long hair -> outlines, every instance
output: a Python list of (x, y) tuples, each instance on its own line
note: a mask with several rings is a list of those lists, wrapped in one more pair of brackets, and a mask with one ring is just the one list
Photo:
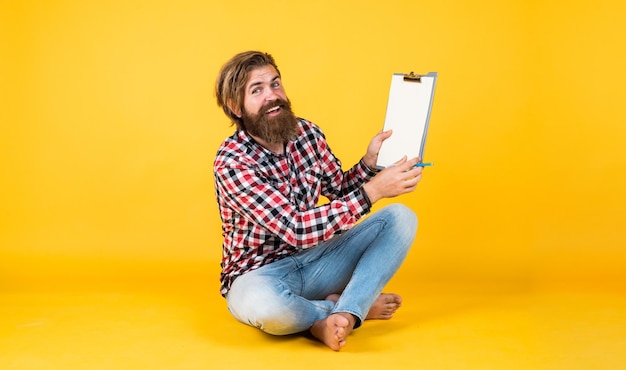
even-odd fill
[(227, 116), (229, 117), (238, 130), (243, 130), (243, 120), (234, 113), (230, 107), (236, 107), (243, 111), (243, 107), (245, 91), (245, 86), (248, 80), (249, 72), (257, 68), (269, 65), (273, 66), (280, 77), (280, 72), (272, 56), (267, 53), (256, 51), (245, 51), (236, 55), (223, 65), (216, 81), (215, 91), (218, 106), (222, 108)]

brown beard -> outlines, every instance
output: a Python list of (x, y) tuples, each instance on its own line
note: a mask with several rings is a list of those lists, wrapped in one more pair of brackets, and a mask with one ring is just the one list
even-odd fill
[[(300, 132), (298, 127), (297, 120), (291, 109), (291, 105), (289, 100), (278, 99), (265, 105), (255, 114), (249, 113), (244, 110), (242, 118), (244, 129), (250, 134), (273, 144), (277, 144), (284, 143), (297, 137)], [(276, 106), (281, 106), (281, 113), (275, 117), (269, 117), (265, 112)]]

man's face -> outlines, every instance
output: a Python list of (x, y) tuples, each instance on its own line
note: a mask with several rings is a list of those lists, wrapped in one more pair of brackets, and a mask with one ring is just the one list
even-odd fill
[(296, 137), (299, 132), (296, 119), (291, 109), (290, 103), (283, 88), (279, 74), (273, 66), (268, 65), (251, 70), (245, 89), (244, 104), (242, 118), (245, 129), (252, 135), (260, 138), (270, 143), (283, 143)]

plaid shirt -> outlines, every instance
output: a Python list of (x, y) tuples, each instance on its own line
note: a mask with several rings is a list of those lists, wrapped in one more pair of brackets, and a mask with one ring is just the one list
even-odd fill
[[(361, 161), (348, 171), (342, 172), (341, 163), (331, 151), (320, 128), (304, 119), (298, 119), (301, 134), (286, 144), (284, 155), (277, 155), (256, 143), (246, 132), (239, 130), (223, 142), (218, 151), (214, 164), (215, 189), (221, 217), (224, 241), (221, 265), (221, 293), (225, 296), (235, 278), (247, 272), (305, 249), (311, 248), (350, 228), (364, 215), (370, 211), (371, 204), (361, 187), (377, 173)], [(318, 206), (320, 195), (324, 196), (331, 202)]]

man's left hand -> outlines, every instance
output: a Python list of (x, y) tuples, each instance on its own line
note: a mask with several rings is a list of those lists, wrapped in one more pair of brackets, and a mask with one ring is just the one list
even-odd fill
[(374, 170), (376, 168), (377, 160), (379, 151), (383, 141), (390, 137), (392, 133), (392, 129), (387, 131), (380, 131), (371, 141), (367, 149), (367, 152), (363, 158), (366, 165)]

